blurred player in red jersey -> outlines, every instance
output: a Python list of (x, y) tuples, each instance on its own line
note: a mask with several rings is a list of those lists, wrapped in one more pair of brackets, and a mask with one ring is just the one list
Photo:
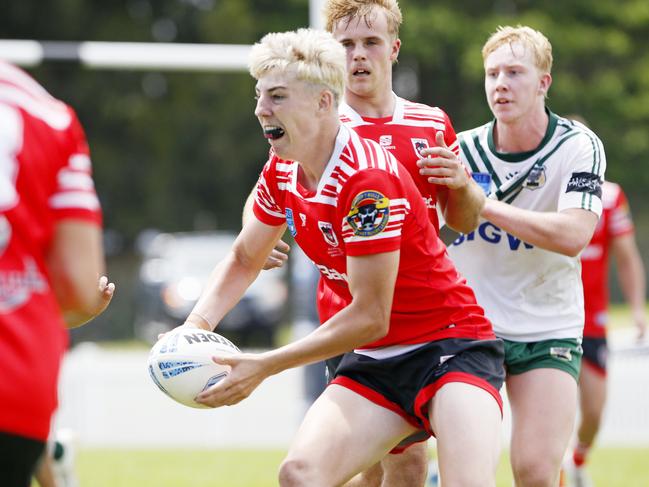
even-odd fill
[(112, 298), (114, 287), (104, 276), (104, 260), (101, 236), (101, 213), (91, 174), (91, 163), (84, 133), (72, 109), (54, 98), (22, 70), (0, 60), (0, 366), (0, 469), (3, 487), (26, 487), (36, 465), (44, 451), (52, 415), (57, 405), (57, 382), (60, 364), (68, 339), (66, 328), (80, 326), (104, 310)]
[(646, 331), (645, 298), (645, 269), (635, 240), (634, 227), (626, 197), (620, 185), (610, 182), (604, 182), (602, 189), (603, 212), (591, 241), (581, 256), (585, 311), (585, 323), (583, 343), (583, 365), (579, 380), (579, 388), (581, 417), (577, 432), (577, 442), (572, 455), (572, 464), (567, 467), (575, 487), (584, 487), (592, 485), (584, 469), (588, 455), (599, 429), (606, 398), (607, 348), (606, 327), (608, 320), (608, 279), (609, 257), (611, 253), (615, 259), (620, 285), (626, 300), (630, 306), (634, 323), (637, 328), (638, 338), (643, 338)]
[(403, 166), (376, 142), (362, 138), (339, 121), (338, 106), (343, 93), (346, 69), (344, 48), (329, 34), (308, 29), (268, 35), (252, 48), (250, 69), (257, 82), (256, 115), (271, 146), (270, 158), (262, 170), (255, 193), (253, 215), (247, 220), (229, 255), (215, 268), (209, 284), (183, 326), (214, 329), (227, 311), (233, 307), (260, 271), (275, 244), (286, 228), (329, 283), (326, 296), (318, 295), (322, 325), (298, 341), (268, 352), (213, 358), (233, 368), (224, 380), (196, 397), (199, 402), (214, 407), (235, 404), (247, 397), (264, 379), (283, 370), (345, 354), (332, 381), (307, 412), (279, 472), (281, 486), (339, 485), (379, 461), (390, 451), (437, 435), (441, 474), (449, 485), (474, 485), (477, 477), (484, 486), (493, 486), (500, 448), (501, 401), (498, 391), (504, 376), (501, 341), (495, 339), (488, 320), (450, 261), (417, 187)]

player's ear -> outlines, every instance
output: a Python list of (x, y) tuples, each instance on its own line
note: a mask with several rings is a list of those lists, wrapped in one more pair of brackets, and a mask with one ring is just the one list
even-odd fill
[(390, 59), (392, 63), (396, 63), (398, 59), (398, 57), (400, 50), (401, 42), (399, 38), (396, 38), (392, 43), (392, 47), (390, 55)]
[(329, 112), (335, 105), (335, 96), (329, 89), (325, 89), (320, 92), (320, 94), (318, 106), (319, 110), (325, 112)]
[(547, 94), (552, 83), (552, 77), (550, 73), (546, 73), (541, 76), (539, 87), (539, 91), (541, 95), (542, 94), (544, 98), (547, 98)]

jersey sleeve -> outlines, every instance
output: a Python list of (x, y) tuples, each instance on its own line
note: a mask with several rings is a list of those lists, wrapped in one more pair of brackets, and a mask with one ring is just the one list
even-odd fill
[(83, 219), (101, 226), (102, 222), (102, 213), (92, 174), (92, 165), (88, 145), (84, 131), (74, 111), (68, 107), (71, 118), (70, 124), (61, 135), (62, 141), (62, 149), (60, 153), (60, 162), (56, 171), (56, 181), (54, 189), (49, 198), (48, 203), (55, 220), (70, 219)]
[(286, 218), (282, 207), (280, 198), (277, 166), (282, 164), (279, 159), (270, 152), (271, 154), (260, 175), (255, 189), (253, 211), (256, 217), (264, 223), (273, 226), (279, 226), (286, 223)]
[(460, 153), (460, 149), (456, 133), (453, 126), (449, 116), (444, 112), (444, 122), (445, 126), (444, 133), (444, 139), (447, 146), (458, 157)]
[(342, 228), (341, 232), (346, 246), (346, 253), (350, 256), (367, 255), (392, 251), (400, 249), (403, 223), (410, 207), (404, 190), (397, 176), (378, 169), (367, 169), (356, 173), (346, 182), (344, 187), (341, 191), (337, 208)]
[(618, 237), (624, 235), (629, 234), (634, 232), (634, 226), (626, 196), (620, 187), (618, 186), (618, 191), (616, 199), (608, 220), (608, 233), (613, 237)]
[(558, 211), (573, 208), (578, 208), (591, 211), (600, 216), (602, 212), (602, 187), (606, 165), (606, 159), (603, 146), (599, 138), (593, 132), (584, 132), (574, 137), (573, 141), (566, 142), (576, 145), (573, 151), (574, 156), (569, 162), (569, 166), (564, 168), (561, 190), (558, 203)]

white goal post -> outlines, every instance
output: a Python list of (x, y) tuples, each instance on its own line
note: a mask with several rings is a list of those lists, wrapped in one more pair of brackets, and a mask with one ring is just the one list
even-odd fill
[[(0, 58), (25, 67), (37, 66), (44, 61), (61, 61), (76, 62), (91, 69), (197, 71), (247, 71), (247, 60), (251, 46), (234, 44), (209, 44), (138, 42), (97, 42), (47, 41), (0, 39)], [(309, 24), (315, 28), (323, 28), (323, 21), (321, 13), (324, 0), (309, 0)]]

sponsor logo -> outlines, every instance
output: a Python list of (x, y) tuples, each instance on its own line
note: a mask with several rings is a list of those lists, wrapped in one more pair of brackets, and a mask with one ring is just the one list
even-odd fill
[(387, 147), (392, 145), (392, 135), (381, 135), (379, 138), (379, 144), (383, 147)]
[(29, 258), (24, 261), (24, 270), (6, 270), (0, 271), (0, 313), (9, 313), (22, 306), (29, 301), (32, 295), (36, 293), (41, 294), (45, 293), (49, 288), (46, 280), (39, 270), (36, 263), (33, 259)]
[(331, 246), (336, 247), (340, 244), (339, 243), (337, 237), (334, 231), (333, 232), (333, 228), (332, 223), (319, 221), (318, 226), (324, 237), (325, 242)]
[(452, 355), (444, 355), (440, 356), (439, 362), (439, 366), (440, 365), (444, 363), (455, 356), (455, 354), (450, 354)]
[(376, 191), (369, 190), (359, 193), (352, 202), (352, 207), (346, 218), (355, 235), (360, 236), (367, 237), (376, 235), (385, 229), (389, 220), (389, 212), (390, 200), (382, 194)]
[(550, 347), (550, 354), (552, 357), (562, 359), (568, 361), (572, 361), (572, 356), (571, 351), (569, 347)]
[(292, 209), (286, 207), (285, 211), (286, 219), (289, 230), (292, 236), (294, 237), (297, 235), (297, 231), (294, 220), (293, 215)]
[(421, 151), (429, 147), (429, 144), (427, 139), (417, 138), (411, 138), (411, 141), (413, 145), (414, 150), (417, 156), (421, 156)]
[(475, 172), (471, 174), (473, 179), (484, 192), (487, 195), (489, 195), (491, 191), (491, 184), (492, 178), (489, 173)]
[(302, 226), (303, 227), (307, 226), (306, 225), (306, 215), (302, 213), (299, 214)]
[(519, 250), (520, 248), (529, 249), (535, 248), (533, 246), (504, 231), (495, 225), (489, 222), (483, 222), (476, 230), (467, 234), (460, 234), (456, 240), (450, 245), (457, 246), (467, 242), (475, 241), (477, 237), (486, 242), (492, 244), (498, 244), (502, 241), (506, 242), (509, 246), (510, 250), (515, 251)]
[(573, 192), (578, 192), (591, 194), (601, 199), (602, 191), (601, 186), (602, 182), (598, 175), (586, 172), (577, 172), (572, 174), (567, 186), (566, 193)]
[(320, 264), (316, 264), (316, 266), (324, 277), (333, 280), (338, 280), (347, 281), (347, 277), (345, 273), (341, 273), (334, 269), (332, 269)]
[(533, 167), (530, 172), (523, 184), (523, 188), (535, 190), (544, 186), (546, 182), (546, 177), (545, 168), (541, 167)]

